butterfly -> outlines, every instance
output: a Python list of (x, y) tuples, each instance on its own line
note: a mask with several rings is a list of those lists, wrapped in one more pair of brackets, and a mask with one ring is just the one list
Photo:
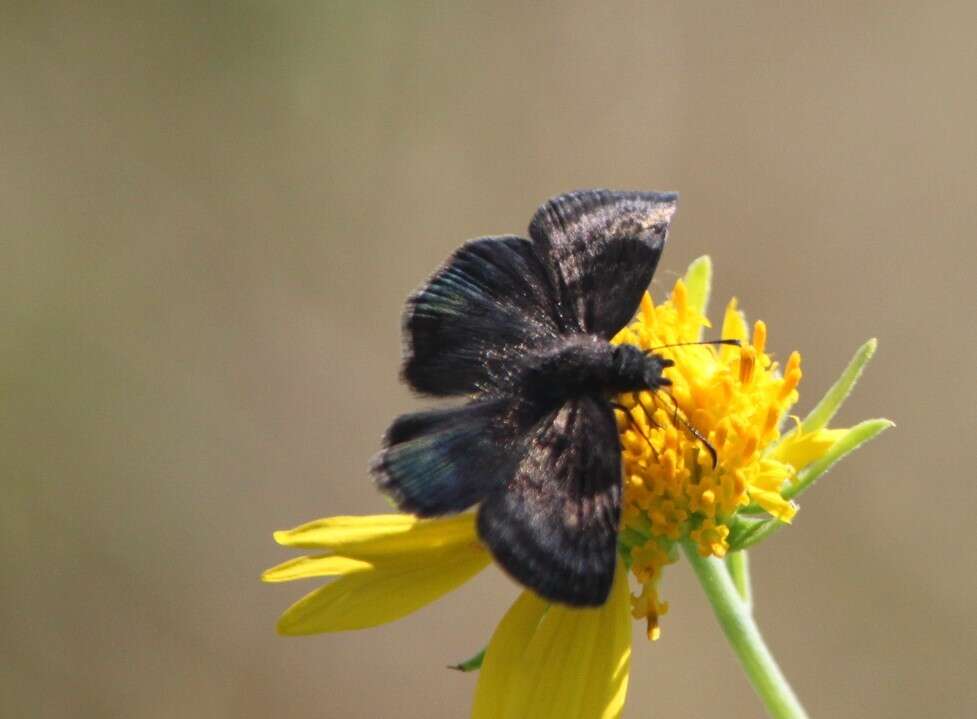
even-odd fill
[(417, 392), (438, 397), (467, 397), (465, 404), (402, 415), (391, 424), (371, 469), (378, 487), (403, 511), (426, 517), (457, 513), (477, 504), (477, 533), (502, 568), (517, 581), (550, 601), (576, 606), (599, 606), (608, 598), (615, 570), (622, 487), (621, 447), (611, 399), (621, 392), (659, 389), (671, 384), (662, 372), (673, 363), (660, 355), (609, 341), (631, 320), (659, 262), (678, 197), (673, 193), (585, 190), (556, 196), (543, 204), (531, 219), (528, 239), (516, 236), (485, 237), (464, 243), (407, 301), (403, 322), (404, 349), (403, 378)]

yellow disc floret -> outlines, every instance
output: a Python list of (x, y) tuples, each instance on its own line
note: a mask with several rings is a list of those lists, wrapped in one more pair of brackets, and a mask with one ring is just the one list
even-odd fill
[(797, 386), (801, 376), (799, 353), (791, 354), (782, 370), (766, 352), (767, 329), (762, 321), (754, 324), (751, 341), (748, 328), (734, 298), (726, 308), (721, 338), (740, 340), (741, 346), (695, 345), (669, 348), (665, 345), (696, 342), (709, 320), (690, 304), (685, 284), (679, 279), (667, 301), (657, 307), (646, 293), (636, 320), (618, 334), (614, 342), (631, 344), (673, 360), (675, 365), (663, 371), (672, 384), (656, 392), (629, 393), (616, 399), (628, 411), (616, 410), (623, 455), (624, 483), (621, 544), (627, 561), (643, 590), (631, 600), (635, 618), (647, 618), (649, 638), (658, 637), (658, 618), (668, 606), (658, 599), (657, 586), (662, 567), (674, 560), (674, 541), (688, 535), (704, 557), (726, 555), (731, 521), (737, 511), (747, 506), (760, 508), (782, 521), (789, 523), (797, 508), (780, 493), (795, 473), (795, 467), (771, 451), (780, 436), (780, 426), (797, 397)]

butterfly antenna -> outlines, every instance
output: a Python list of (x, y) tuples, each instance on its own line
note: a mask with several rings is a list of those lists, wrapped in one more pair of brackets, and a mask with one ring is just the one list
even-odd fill
[(718, 466), (718, 452), (705, 436), (680, 412), (678, 404), (674, 397), (670, 392), (663, 390), (658, 390), (668, 396), (673, 405), (673, 422), (680, 422), (693, 437), (703, 445), (711, 457), (713, 470)]

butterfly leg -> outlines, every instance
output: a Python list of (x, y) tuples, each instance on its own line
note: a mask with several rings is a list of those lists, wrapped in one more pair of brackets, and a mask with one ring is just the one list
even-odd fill
[(673, 407), (673, 423), (679, 423), (698, 441), (702, 444), (710, 455), (713, 469), (718, 466), (718, 454), (716, 449), (708, 440), (681, 412), (677, 401), (669, 390), (660, 389), (658, 391), (669, 397)]
[[(628, 419), (629, 424), (635, 431), (645, 441), (656, 460), (658, 459), (658, 452), (651, 442), (649, 437), (642, 431), (640, 424), (637, 419), (629, 408), (618, 402), (612, 401), (611, 404), (612, 408), (623, 412)], [(648, 420), (649, 424), (657, 426), (649, 415)]]

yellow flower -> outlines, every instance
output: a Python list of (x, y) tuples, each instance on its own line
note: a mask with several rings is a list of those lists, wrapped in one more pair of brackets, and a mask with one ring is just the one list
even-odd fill
[[(277, 626), (281, 634), (296, 635), (366, 628), (399, 619), (455, 589), (489, 564), (491, 558), (476, 536), (473, 512), (449, 518), (424, 520), (401, 514), (354, 517), (333, 517), (312, 522), (274, 535), (281, 545), (318, 551), (316, 555), (296, 558), (266, 571), (261, 578), (268, 583), (327, 576), (340, 577), (302, 598), (284, 612)], [(473, 716), (499, 719), (531, 716), (587, 719), (618, 716), (625, 700), (631, 647), (627, 577), (619, 567), (608, 603), (596, 609), (575, 609), (547, 603), (525, 590), (502, 620), (487, 649), (476, 694)]]
[[(740, 513), (764, 513), (780, 523), (790, 523), (797, 511), (791, 492), (800, 472), (826, 455), (850, 430), (831, 430), (794, 421), (795, 429), (783, 438), (780, 431), (794, 402), (802, 375), (800, 353), (792, 352), (782, 367), (767, 351), (767, 327), (761, 320), (754, 324), (751, 338), (747, 323), (734, 298), (726, 305), (720, 338), (738, 340), (742, 346), (689, 344), (699, 341), (704, 327), (712, 327), (705, 315), (711, 269), (708, 258), (700, 258), (675, 285), (668, 299), (657, 307), (646, 294), (636, 320), (617, 335), (615, 342), (632, 344), (674, 360), (674, 366), (664, 371), (671, 384), (669, 392), (639, 392), (618, 397), (617, 417), (623, 453), (622, 550), (642, 591), (632, 599), (633, 616), (647, 620), (649, 638), (659, 636), (658, 618), (662, 613), (657, 590), (663, 567), (675, 560), (674, 542), (686, 535), (696, 544), (700, 555), (724, 557), (730, 549), (730, 536)], [(873, 342), (837, 399), (839, 405), (874, 348)], [(836, 405), (825, 413), (824, 422), (837, 409)]]
[[(721, 337), (741, 340), (743, 346), (662, 346), (699, 340), (702, 328), (710, 326), (705, 315), (711, 269), (708, 258), (702, 258), (677, 282), (667, 301), (656, 307), (646, 295), (637, 319), (614, 339), (657, 352), (675, 361), (665, 374), (672, 382), (669, 392), (629, 394), (618, 398), (617, 416), (623, 457), (621, 556), (611, 593), (605, 605), (587, 610), (549, 604), (528, 590), (523, 592), (499, 624), (484, 655), (472, 716), (478, 718), (611, 718), (620, 716), (627, 688), (631, 648), (630, 617), (646, 620), (649, 639), (660, 635), (659, 618), (669, 609), (658, 593), (663, 568), (677, 558), (676, 543), (687, 538), (694, 542), (700, 555), (720, 557), (755, 543), (796, 514), (795, 497), (842, 457), (892, 424), (881, 419), (845, 431), (825, 428), (875, 348), (868, 342), (826, 397), (804, 421), (785, 421), (790, 431), (780, 434), (801, 379), (800, 356), (793, 352), (782, 368), (766, 351), (766, 326), (757, 321), (750, 340), (745, 320), (733, 299), (726, 308)], [(267, 570), (262, 578), (269, 583), (316, 577), (339, 577), (287, 608), (277, 626), (281, 633), (291, 635), (358, 629), (389, 622), (415, 611), (462, 584), (490, 563), (491, 557), (477, 538), (473, 512), (448, 518), (424, 520), (402, 514), (321, 519), (274, 535), (281, 545), (317, 551)], [(637, 590), (632, 596), (628, 573), (635, 578)]]
[(316, 577), (336, 576), (340, 578), (310, 593), (286, 610), (278, 624), (279, 633), (296, 635), (367, 628), (398, 619), (428, 604), (461, 585), (488, 565), (491, 557), (475, 536), (474, 514), (469, 513), (445, 519), (421, 520), (409, 515), (337, 516), (308, 523), (294, 529), (275, 533), (276, 542), (285, 546), (315, 550), (321, 553), (291, 560), (265, 571), (261, 578), (268, 583)]

